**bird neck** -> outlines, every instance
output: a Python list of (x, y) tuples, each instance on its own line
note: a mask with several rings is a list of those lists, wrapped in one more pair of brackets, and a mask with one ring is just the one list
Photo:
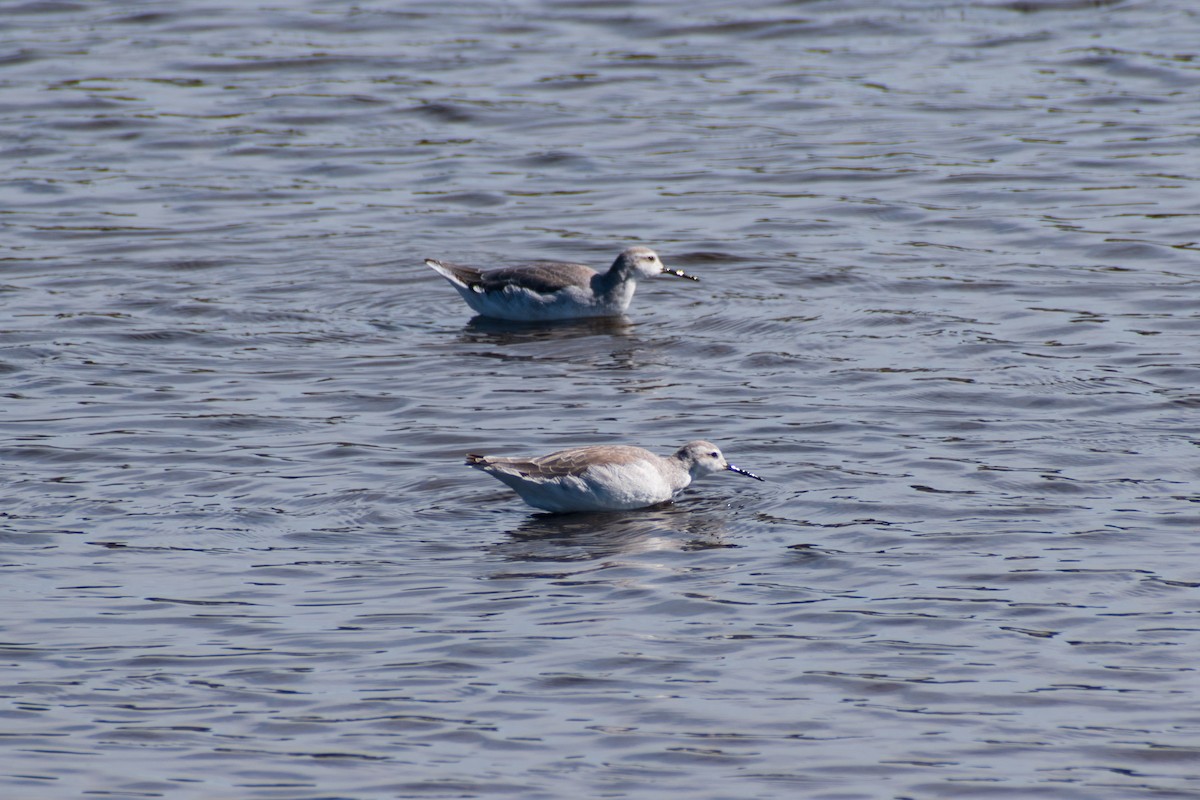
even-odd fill
[(685, 488), (694, 480), (699, 476), (694, 473), (695, 464), (687, 459), (680, 456), (680, 454), (675, 454), (671, 458), (677, 466), (677, 469), (671, 470), (672, 474), (670, 478), (675, 491)]
[(614, 263), (607, 272), (596, 275), (593, 279), (593, 288), (597, 296), (602, 297), (619, 304), (627, 305), (635, 290), (638, 276)]

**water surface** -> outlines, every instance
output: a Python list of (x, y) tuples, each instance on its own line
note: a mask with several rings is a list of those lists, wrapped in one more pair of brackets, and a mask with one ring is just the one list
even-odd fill
[[(10, 797), (329, 798), (335, 797), (994, 798), (1200, 797), (1198, 466), (1200, 234), (1198, 14), (1187, 2), (825, 2), (690, 4), (605, 2), (327, 5), (8, 3), (0, 69), (0, 437), (5, 501), (0, 517), (5, 604), (1, 785)], [(702, 435), (768, 483), (712, 475), (663, 508), (613, 515), (542, 516), (460, 460), (466, 450), (525, 455), (581, 443), (626, 442), (665, 452)], [(548, 257), (602, 266), (636, 242), (703, 280), (643, 283), (627, 319), (534, 327), (481, 322), (421, 260), (430, 256), (490, 266)]]

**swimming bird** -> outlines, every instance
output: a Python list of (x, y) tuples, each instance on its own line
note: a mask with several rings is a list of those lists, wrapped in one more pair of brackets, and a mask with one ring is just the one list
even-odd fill
[(665, 502), (696, 479), (715, 471), (731, 471), (762, 481), (761, 477), (729, 463), (716, 445), (701, 439), (687, 443), (671, 456), (663, 457), (639, 447), (616, 445), (587, 446), (562, 450), (538, 457), (526, 458), (492, 457), (472, 453), (466, 456), (466, 464), (484, 471), (509, 486), (530, 506), (553, 512), (633, 510)]
[(666, 269), (658, 255), (648, 247), (635, 246), (623, 250), (606, 272), (601, 273), (581, 264), (544, 261), (487, 271), (433, 259), (426, 259), (425, 263), (449, 281), (473, 310), (484, 316), (517, 321), (538, 321), (617, 316), (625, 313), (633, 296), (638, 280), (667, 274), (696, 281), (700, 280), (677, 269)]

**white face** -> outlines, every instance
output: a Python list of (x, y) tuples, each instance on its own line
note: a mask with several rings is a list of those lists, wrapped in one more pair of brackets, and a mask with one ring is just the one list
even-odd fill
[(667, 269), (658, 255), (648, 247), (636, 246), (622, 251), (620, 257), (623, 270), (639, 278), (650, 278), (665, 274), (696, 281), (700, 280), (677, 269)]
[(718, 448), (710, 442), (699, 440), (687, 443), (684, 450), (687, 458), (691, 463), (690, 471), (693, 478), (713, 472), (727, 470), (761, 481), (762, 478), (748, 471), (729, 463)]
[(637, 272), (643, 277), (653, 277), (659, 275), (663, 272), (664, 267), (658, 255), (649, 249), (644, 249), (637, 252), (634, 257), (634, 266)]
[(702, 474), (728, 469), (728, 462), (718, 448), (708, 443), (691, 443), (688, 448), (689, 453), (696, 466), (696, 471)]

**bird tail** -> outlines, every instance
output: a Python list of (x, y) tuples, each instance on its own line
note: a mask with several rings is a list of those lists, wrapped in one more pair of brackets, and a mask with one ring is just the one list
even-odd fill
[(464, 290), (481, 291), (479, 285), (481, 278), (481, 274), (479, 270), (429, 258), (424, 260), (425, 264), (436, 271), (454, 285)]

